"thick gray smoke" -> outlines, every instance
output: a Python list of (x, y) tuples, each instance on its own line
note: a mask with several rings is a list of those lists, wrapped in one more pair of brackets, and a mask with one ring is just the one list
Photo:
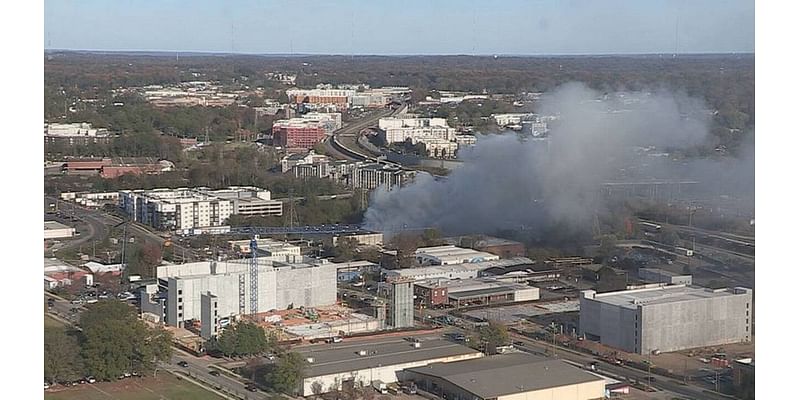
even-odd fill
[(480, 136), (476, 147), (459, 155), (464, 162), (445, 179), (437, 180), (423, 173), (410, 185), (390, 192), (380, 191), (375, 193), (365, 217), (367, 226), (374, 229), (390, 231), (404, 227), (437, 227), (447, 234), (490, 233), (505, 229), (527, 228), (535, 230), (556, 224), (565, 228), (583, 228), (591, 226), (592, 217), (607, 207), (599, 189), (604, 182), (650, 178), (666, 178), (676, 175), (670, 157), (642, 156), (641, 151), (688, 148), (706, 143), (710, 114), (702, 102), (684, 95), (662, 92), (605, 94), (594, 91), (581, 84), (570, 83), (544, 97), (538, 111), (540, 115), (556, 115), (547, 140), (521, 139), (515, 134)]

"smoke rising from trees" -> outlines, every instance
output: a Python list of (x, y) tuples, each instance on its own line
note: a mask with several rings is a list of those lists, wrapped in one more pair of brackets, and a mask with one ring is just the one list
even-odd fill
[(464, 162), (445, 179), (438, 179), (426, 174), (419, 174), (411, 185), (391, 191), (376, 191), (365, 215), (366, 225), (373, 229), (390, 231), (406, 227), (437, 227), (446, 234), (491, 233), (499, 230), (524, 228), (542, 233), (556, 226), (570, 230), (589, 230), (593, 216), (610, 206), (600, 190), (604, 182), (675, 178), (689, 178), (716, 184), (715, 189), (721, 193), (733, 186), (736, 193), (752, 193), (753, 160), (706, 160), (676, 161), (662, 153), (709, 144), (708, 128), (711, 114), (702, 101), (681, 94), (662, 91), (606, 94), (592, 90), (579, 83), (569, 83), (544, 96), (537, 109), (540, 115), (558, 117), (550, 125), (549, 140), (521, 139), (515, 134), (480, 136), (476, 146), (460, 154)]

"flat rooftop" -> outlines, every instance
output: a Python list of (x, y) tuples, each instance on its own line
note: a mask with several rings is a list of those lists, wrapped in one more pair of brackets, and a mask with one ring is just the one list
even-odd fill
[(604, 380), (559, 360), (554, 360), (521, 353), (491, 356), (469, 360), (446, 363), (436, 363), (421, 367), (408, 369), (413, 372), (443, 379), (483, 399), (497, 398), (501, 396), (546, 389)]
[(415, 255), (426, 255), (431, 257), (442, 258), (460, 257), (479, 258), (499, 258), (495, 255), (490, 253), (475, 250), (467, 248), (463, 248), (451, 245), (446, 245), (444, 246), (440, 246), (420, 248), (415, 251)]
[(684, 302), (738, 295), (752, 293), (751, 289), (740, 287), (729, 289), (713, 289), (696, 286), (678, 285), (666, 285), (661, 287), (638, 289), (598, 294), (594, 294), (594, 300), (608, 304), (634, 309), (641, 305), (649, 305)]
[[(454, 356), (476, 354), (480, 352), (471, 348), (440, 338), (421, 338), (421, 347), (415, 348), (412, 343), (401, 338), (388, 338), (377, 340), (367, 340), (359, 342), (348, 342), (303, 348), (297, 350), (305, 357), (314, 357), (314, 362), (310, 364), (306, 373), (306, 377), (313, 377), (360, 370), (382, 366), (388, 366)], [(357, 353), (361, 350), (367, 351), (367, 355), (361, 356)]]
[(688, 274), (679, 274), (668, 270), (657, 268), (640, 268), (639, 271), (645, 271), (647, 272), (661, 274), (661, 275), (674, 277), (681, 276), (692, 276)]
[(44, 224), (44, 229), (47, 230), (67, 229), (71, 229), (72, 228), (68, 226), (55, 221), (45, 221)]

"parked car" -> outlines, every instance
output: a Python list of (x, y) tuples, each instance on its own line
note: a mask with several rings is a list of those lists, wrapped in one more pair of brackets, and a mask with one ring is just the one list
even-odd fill
[(249, 392), (254, 392), (258, 391), (258, 389), (256, 385), (252, 383), (249, 383), (245, 385), (246, 390), (251, 391)]
[(184, 361), (180, 361), (176, 364), (179, 366), (184, 368), (188, 368), (189, 365), (188, 362)]
[(210, 375), (215, 376), (220, 376), (220, 372), (217, 370), (211, 370), (209, 373)]

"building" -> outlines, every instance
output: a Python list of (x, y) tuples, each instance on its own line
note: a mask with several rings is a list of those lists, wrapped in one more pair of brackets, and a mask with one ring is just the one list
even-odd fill
[[(167, 295), (165, 320), (168, 325), (182, 327), (189, 321), (202, 318), (201, 296), (209, 292), (216, 297), (218, 316), (224, 318), (251, 312), (250, 305), (251, 296), (249, 267), (251, 260), (246, 259), (223, 261), (209, 261), (157, 267), (157, 278), (162, 289), (166, 289)], [(276, 261), (271, 257), (258, 257), (258, 277), (257, 312), (266, 312), (271, 310), (304, 307), (314, 307), (334, 304), (336, 300), (336, 265), (322, 261), (318, 263), (288, 263)], [(244, 295), (244, 304), (240, 303), (240, 293)]]
[(233, 186), (225, 189), (211, 190), (199, 187), (198, 192), (215, 198), (231, 200), (233, 205), (233, 214), (245, 216), (282, 216), (283, 202), (276, 200), (272, 200), (270, 191), (255, 187), (243, 186)]
[(496, 255), (471, 249), (459, 247), (451, 245), (438, 246), (420, 248), (415, 251), (415, 257), (418, 263), (423, 266), (436, 265), (450, 265), (468, 263), (476, 263), (485, 261), (498, 260), (500, 257)]
[(75, 282), (85, 278), (85, 276), (90, 275), (87, 271), (69, 264), (63, 262), (55, 258), (44, 258), (44, 275), (49, 286), (66, 286), (71, 285)]
[(155, 158), (145, 157), (116, 157), (114, 158), (104, 158), (98, 159), (86, 158), (70, 159), (63, 163), (62, 171), (69, 175), (99, 175), (106, 179), (112, 179), (127, 174), (139, 175), (144, 174), (158, 174), (174, 170), (174, 163), (167, 160), (159, 160)]
[(65, 201), (71, 201), (85, 207), (95, 208), (103, 206), (107, 204), (111, 204), (115, 205), (119, 204), (119, 192), (100, 192), (96, 193), (84, 192), (62, 192), (59, 197)]
[(549, 359), (521, 353), (514, 354), (498, 355), (448, 363), (431, 363), (425, 366), (407, 369), (406, 374), (420, 389), (444, 399), (457, 400), (541, 400), (547, 399), (570, 400), (590, 400), (603, 399), (605, 395), (605, 379), (568, 364), (564, 361)]
[(309, 347), (298, 349), (305, 358), (310, 361), (302, 381), (300, 393), (305, 397), (337, 390), (350, 386), (368, 387), (375, 381), (381, 381), (388, 384), (407, 379), (406, 370), (434, 363), (445, 363), (482, 357), (483, 353), (470, 348), (441, 338), (420, 340), (417, 344), (398, 338), (377, 341), (371, 340), (348, 342), (346, 346), (329, 345)]
[(291, 149), (309, 150), (322, 141), (326, 136), (326, 127), (318, 121), (309, 119), (299, 118), (293, 118), (291, 119), (277, 120), (273, 122), (272, 132), (273, 134), (273, 144), (276, 146)]
[(655, 268), (639, 268), (638, 273), (639, 279), (647, 282), (680, 285), (692, 285), (692, 276), (687, 274), (677, 274), (666, 270)]
[(231, 215), (267, 215), (278, 216), (282, 215), (282, 202), (271, 199), (270, 191), (254, 187), (230, 187), (226, 189), (214, 190), (202, 188), (188, 188), (141, 190), (125, 190), (119, 192), (119, 206), (133, 220), (161, 230), (182, 230), (186, 231), (196, 228), (223, 226)]
[(110, 143), (112, 137), (106, 129), (100, 128), (93, 128), (91, 123), (45, 123), (44, 128), (44, 136), (46, 144), (84, 145), (90, 144), (105, 144)]
[(281, 163), (281, 172), (285, 173), (290, 171), (297, 166), (304, 165), (310, 165), (328, 163), (330, 160), (329, 156), (316, 154), (314, 150), (310, 150), (305, 154), (289, 154), (282, 158)]
[(384, 133), (386, 143), (399, 143), (410, 139), (412, 143), (422, 142), (427, 144), (429, 140), (441, 140), (449, 142), (455, 142), (456, 130), (448, 126), (445, 118), (402, 118), (390, 117), (379, 119), (379, 127)]
[(299, 104), (304, 103), (316, 106), (333, 106), (339, 110), (344, 110), (349, 107), (350, 99), (357, 91), (350, 89), (290, 89), (285, 92), (292, 103)]
[(44, 239), (70, 238), (74, 236), (76, 232), (75, 228), (67, 226), (57, 222), (53, 221), (44, 221)]
[(580, 298), (580, 333), (589, 339), (632, 353), (647, 354), (657, 350), (663, 352), (751, 341), (752, 290), (740, 287), (729, 289), (713, 289), (682, 285), (671, 285), (661, 287), (621, 291), (601, 294), (592, 290), (582, 291)]
[(595, 283), (595, 288), (598, 293), (604, 293), (624, 290), (627, 288), (628, 280), (626, 271), (599, 264), (581, 265), (581, 270), (583, 278)]
[(300, 115), (300, 118), (315, 122), (322, 126), (327, 134), (331, 134), (335, 131), (342, 128), (342, 118), (341, 113), (308, 112)]
[(455, 279), (470, 279), (478, 277), (480, 272), (488, 268), (487, 263), (467, 263), (465, 264), (449, 265), (439, 266), (441, 265), (423, 267), (400, 269), (384, 269), (382, 272), (387, 280), (392, 279), (396, 279), (402, 277), (410, 279), (414, 281), (438, 278)]
[(399, 278), (386, 280), (390, 287), (389, 296), (389, 307), (388, 324), (394, 328), (414, 327), (414, 300), (413, 281), (405, 278)]
[(539, 300), (539, 288), (523, 284), (502, 281), (488, 277), (472, 279), (460, 280), (438, 279), (414, 282), (414, 292), (417, 304), (430, 308), (435, 306), (448, 305), (455, 307), (460, 307), (469, 305), (505, 303)]
[(201, 301), (201, 338), (208, 340), (217, 336), (220, 328), (219, 320), (220, 316), (219, 315), (218, 298), (210, 292), (201, 293), (200, 303)]
[(536, 262), (524, 257), (515, 257), (501, 260), (510, 262), (487, 268), (482, 271), (482, 275), (491, 276), (498, 280), (517, 282), (538, 282), (555, 281), (559, 279), (563, 269), (554, 266), (550, 263), (542, 263)]
[(526, 254), (526, 248), (522, 243), (506, 239), (489, 236), (481, 235), (479, 236), (464, 236), (445, 238), (444, 242), (452, 245), (471, 248), (484, 252), (492, 253), (502, 258), (524, 257)]
[(346, 239), (353, 239), (360, 245), (364, 245), (379, 246), (383, 244), (384, 237), (382, 232), (363, 231), (355, 233), (335, 234), (330, 239), (330, 244), (335, 247), (339, 241)]
[[(302, 260), (302, 256), (300, 247), (289, 243), (278, 241), (271, 239), (256, 238), (257, 252), (259, 256), (266, 256), (275, 261), (292, 262)], [(252, 239), (246, 239), (244, 240), (237, 240), (228, 242), (232, 250), (236, 251), (242, 254), (251, 254), (250, 246)]]

